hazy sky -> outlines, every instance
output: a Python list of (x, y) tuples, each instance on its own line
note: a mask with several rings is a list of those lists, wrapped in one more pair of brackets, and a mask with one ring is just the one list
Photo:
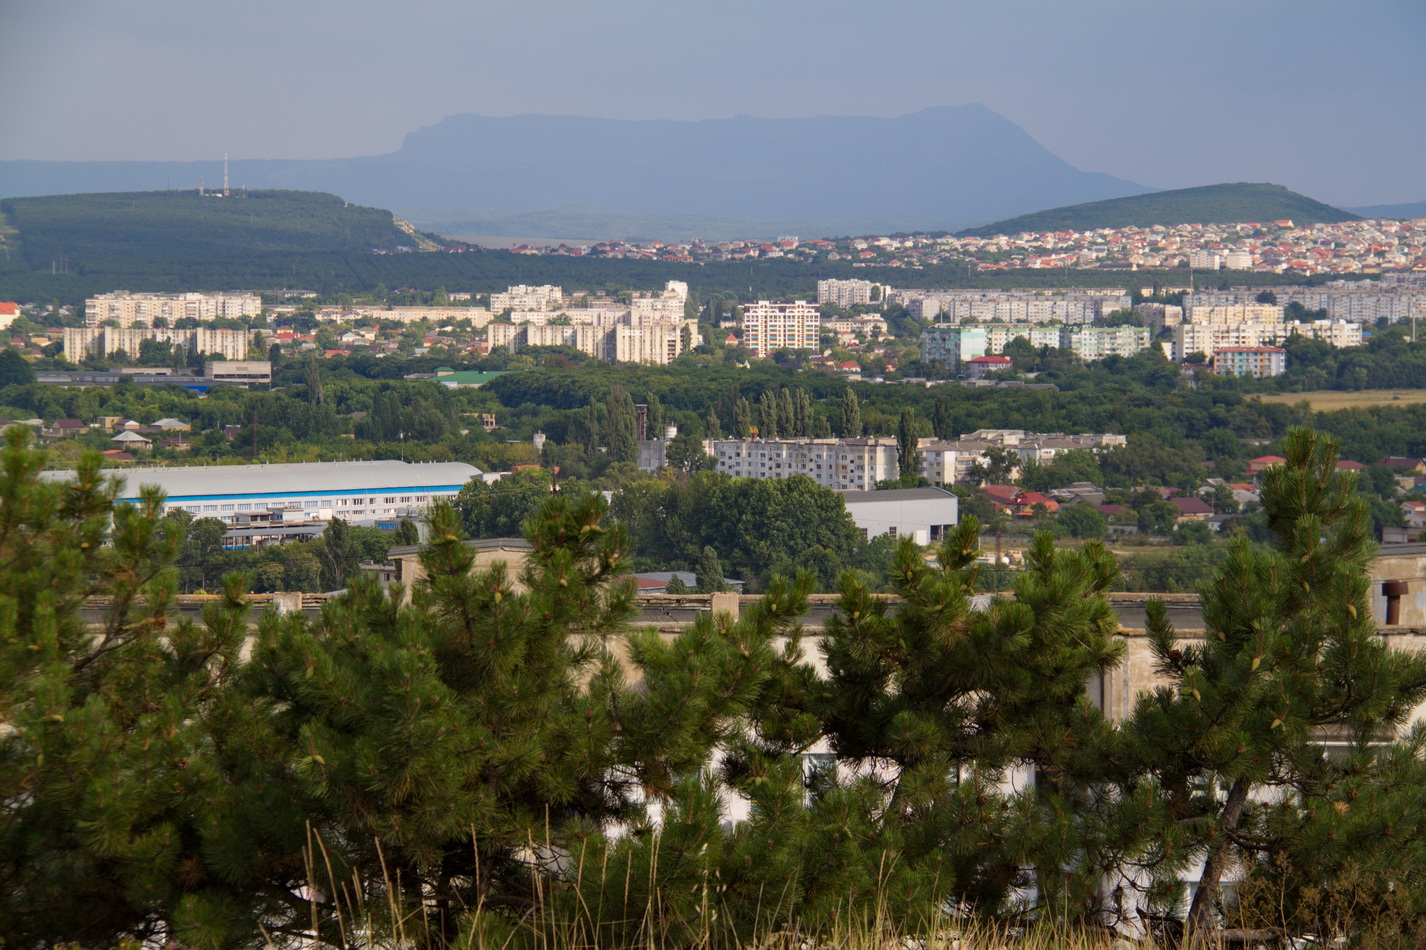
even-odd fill
[(1071, 164), (1163, 188), (1229, 181), (1273, 181), (1335, 204), (1355, 205), (1426, 200), (1426, 1), (1408, 0), (705, 0), (0, 0), (0, 159), (66, 159), (331, 158), (394, 152), (406, 133), (452, 114), (572, 114), (617, 118), (713, 119), (742, 113), (773, 117), (842, 114), (895, 116), (930, 106), (981, 102), (1005, 116)]

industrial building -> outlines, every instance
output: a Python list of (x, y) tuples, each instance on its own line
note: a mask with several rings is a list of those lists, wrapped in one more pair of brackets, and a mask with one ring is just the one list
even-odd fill
[[(433, 501), (453, 500), (463, 486), (482, 473), (472, 465), (454, 462), (414, 463), (385, 460), (369, 461), (137, 468), (125, 471), (121, 501), (136, 501), (143, 486), (155, 486), (166, 494), (164, 511), (183, 510), (198, 518), (215, 518), (229, 525), (231, 533), (281, 525), (287, 529), (338, 518), (351, 522), (377, 523), (416, 516)], [(44, 472), (43, 478), (61, 480), (73, 477), (73, 472)]]

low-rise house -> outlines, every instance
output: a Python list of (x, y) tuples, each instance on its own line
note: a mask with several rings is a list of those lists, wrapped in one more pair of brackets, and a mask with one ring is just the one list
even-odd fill
[(1179, 514), (1175, 520), (1179, 523), (1191, 521), (1208, 521), (1215, 513), (1213, 507), (1202, 499), (1194, 497), (1177, 497), (1168, 499), (1169, 503), (1179, 509)]
[(1248, 474), (1253, 475), (1260, 475), (1268, 468), (1274, 465), (1283, 464), (1286, 460), (1282, 457), (1271, 455), (1250, 460), (1248, 464)]
[(58, 419), (42, 428), (41, 435), (47, 438), (63, 438), (73, 436), (87, 430), (88, 426), (83, 421), (76, 419)]
[(148, 449), (152, 447), (152, 441), (135, 431), (125, 430), (109, 440), (127, 450), (142, 449)]

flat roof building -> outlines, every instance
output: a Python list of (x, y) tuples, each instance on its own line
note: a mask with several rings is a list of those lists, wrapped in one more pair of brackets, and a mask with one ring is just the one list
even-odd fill
[[(197, 518), (215, 518), (231, 525), (250, 519), (253, 513), (275, 509), (302, 512), (307, 519), (321, 521), (339, 518), (350, 521), (389, 519), (418, 512), (437, 500), (453, 500), (463, 486), (482, 472), (473, 466), (457, 462), (411, 463), (387, 460), (365, 461), (144, 468), (129, 469), (121, 476), (126, 483), (120, 501), (137, 501), (141, 487), (152, 485), (166, 493), (164, 511), (185, 510)], [(42, 478), (60, 480), (73, 477), (74, 472), (56, 471), (43, 473)]]

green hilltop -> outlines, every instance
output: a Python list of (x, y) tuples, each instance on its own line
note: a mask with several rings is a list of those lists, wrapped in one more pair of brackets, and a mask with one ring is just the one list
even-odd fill
[(1284, 186), (1267, 183), (1232, 183), (1173, 190), (1092, 202), (1042, 211), (959, 232), (957, 236), (984, 237), (1025, 232), (1084, 231), (1108, 228), (1263, 222), (1290, 219), (1296, 224), (1327, 223), (1356, 220), (1358, 216), (1291, 191)]
[(388, 211), (348, 204), (335, 195), (306, 191), (267, 190), (222, 194), (171, 191), (81, 194), (17, 198), (0, 201), (0, 211), (17, 236), (21, 255), (32, 269), (50, 269), (56, 261), (71, 269), (118, 258), (152, 258), (183, 259), (268, 252), (314, 252), (360, 253), (382, 248), (430, 246), (430, 239), (398, 221)]

